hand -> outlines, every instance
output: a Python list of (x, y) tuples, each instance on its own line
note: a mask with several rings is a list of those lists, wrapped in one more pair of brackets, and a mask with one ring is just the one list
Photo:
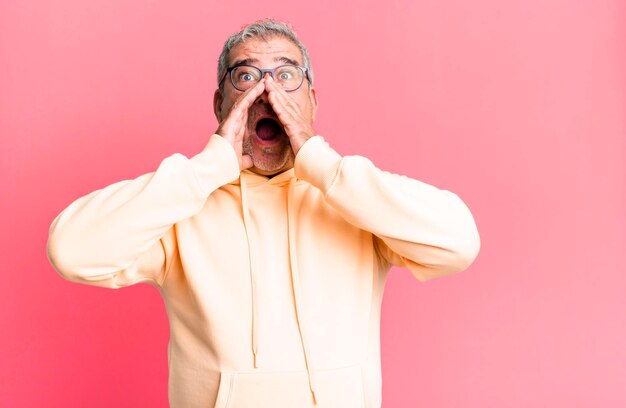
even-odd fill
[(284, 128), (286, 133), (290, 140), (291, 147), (296, 155), (303, 144), (310, 138), (316, 135), (315, 131), (312, 129), (311, 118), (307, 119), (297, 102), (279, 85), (275, 82), (271, 76), (268, 76), (265, 82), (265, 90), (267, 91), (270, 104), (277, 115)]
[(265, 90), (265, 79), (262, 79), (258, 84), (243, 93), (233, 104), (225, 119), (221, 121), (219, 126), (215, 133), (219, 135), (231, 143), (236, 153), (239, 162), (240, 170), (244, 170), (253, 166), (252, 158), (248, 155), (242, 154), (242, 147), (243, 139), (245, 134), (248, 117), (248, 110), (254, 102)]

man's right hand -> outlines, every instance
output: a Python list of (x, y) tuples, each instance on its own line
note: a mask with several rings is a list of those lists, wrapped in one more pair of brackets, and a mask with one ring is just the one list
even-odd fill
[(221, 122), (215, 133), (219, 135), (231, 143), (237, 155), (239, 163), (240, 170), (251, 168), (253, 164), (251, 156), (242, 154), (242, 144), (246, 129), (248, 117), (248, 110), (254, 102), (265, 90), (265, 79), (263, 79), (255, 86), (246, 91), (235, 101), (227, 115)]

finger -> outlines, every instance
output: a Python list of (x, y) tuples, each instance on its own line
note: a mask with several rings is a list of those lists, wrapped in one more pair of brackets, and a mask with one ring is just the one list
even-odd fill
[(265, 88), (268, 93), (268, 94), (273, 93), (282, 94), (280, 95), (287, 96), (286, 91), (284, 91), (283, 87), (278, 84), (272, 77), (268, 77), (266, 81), (266, 83)]
[(245, 169), (249, 168), (253, 166), (253, 162), (251, 156), (246, 154), (244, 155), (242, 155), (241, 168), (241, 169)]
[(233, 111), (237, 110), (239, 114), (245, 111), (247, 112), (248, 109), (257, 98), (262, 94), (265, 89), (265, 78), (263, 78), (253, 87), (244, 92), (237, 100), (234, 104), (232, 109)]
[(245, 126), (245, 117), (250, 106), (265, 89), (263, 78), (261, 81), (238, 97), (231, 107), (229, 112), (220, 125), (220, 130), (233, 137), (238, 137), (242, 127)]
[(269, 77), (266, 82), (266, 91), (269, 87), (269, 91), (275, 92), (287, 98), (291, 99), (289, 92), (288, 92), (277, 82), (271, 77)]
[(245, 134), (247, 119), (248, 121), (248, 111), (247, 109), (243, 111), (243, 115), (241, 116), (241, 120), (239, 121), (239, 125), (236, 132), (236, 139), (240, 144), (243, 139)]
[[(270, 76), (266, 82), (265, 88), (268, 93), (268, 98), (274, 109), (276, 112), (276, 108), (280, 109), (287, 108), (288, 97), (282, 87), (277, 84)], [(277, 104), (279, 106), (273, 106)]]
[(310, 120), (303, 113), (299, 104), (277, 83), (268, 78), (265, 89), (268, 91), (268, 100), (279, 120), (282, 124), (289, 138), (294, 153), (297, 154), (304, 142), (315, 134), (311, 126)]
[(270, 88), (270, 92), (268, 94), (268, 99), (273, 109), (278, 116), (280, 121), (285, 125), (290, 121), (300, 117), (299, 107), (293, 103), (290, 97), (286, 94), (284, 90), (278, 91), (278, 85), (274, 84), (274, 88)]

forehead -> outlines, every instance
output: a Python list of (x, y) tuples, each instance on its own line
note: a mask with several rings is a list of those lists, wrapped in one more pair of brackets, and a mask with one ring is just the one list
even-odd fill
[(264, 67), (275, 62), (284, 62), (290, 60), (302, 66), (302, 56), (298, 47), (291, 40), (281, 37), (275, 36), (267, 39), (255, 38), (250, 39), (232, 48), (229, 54), (228, 66), (232, 66), (238, 64), (245, 60), (246, 63), (258, 64)]

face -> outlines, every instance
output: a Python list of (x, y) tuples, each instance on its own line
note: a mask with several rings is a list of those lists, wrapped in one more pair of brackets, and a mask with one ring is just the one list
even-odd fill
[[(263, 92), (249, 108), (245, 134), (243, 141), (243, 154), (249, 154), (252, 158), (253, 166), (250, 170), (258, 174), (267, 175), (274, 175), (293, 167), (295, 158), (288, 136), (269, 102), (267, 92)], [(228, 62), (229, 67), (243, 63), (255, 66), (261, 69), (271, 69), (284, 64), (291, 64), (302, 66), (302, 56), (298, 47), (289, 40), (281, 37), (273, 37), (268, 40), (256, 39), (251, 39), (233, 48), (230, 52)], [(313, 124), (317, 103), (314, 89), (309, 89), (308, 79), (305, 78), (300, 88), (287, 94), (299, 108), (305, 120)], [(224, 79), (224, 91), (216, 90), (214, 98), (214, 109), (217, 118), (220, 122), (226, 118), (234, 103), (244, 93), (234, 88), (228, 76)], [(257, 130), (263, 135), (269, 124), (279, 135), (270, 139), (258, 137)]]

